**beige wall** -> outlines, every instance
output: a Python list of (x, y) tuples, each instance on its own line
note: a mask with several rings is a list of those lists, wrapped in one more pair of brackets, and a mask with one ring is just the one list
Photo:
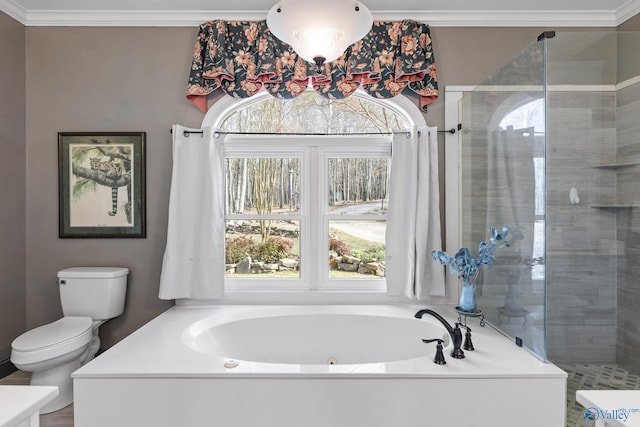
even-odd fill
[[(199, 127), (202, 114), (184, 100), (184, 94), (196, 28), (54, 28), (28, 27), (27, 32), (27, 207), (27, 327), (31, 328), (61, 317), (56, 275), (58, 270), (69, 266), (104, 265), (125, 266), (131, 270), (125, 311), (122, 316), (109, 322), (100, 329), (104, 347), (110, 346), (168, 307), (171, 303), (157, 299), (162, 256), (164, 250), (171, 163), (171, 137), (169, 133), (172, 124), (177, 123)], [(145, 131), (147, 135), (146, 157), (147, 201), (147, 239), (58, 239), (58, 198), (57, 133), (62, 131)]]
[[(156, 299), (165, 239), (171, 163), (170, 126), (175, 123), (198, 127), (203, 115), (184, 100), (184, 92), (197, 28), (28, 27), (26, 31), (26, 201), (27, 205), (26, 244), (26, 292), (26, 325), (19, 325), (30, 328), (55, 320), (61, 315), (55, 278), (57, 270), (74, 265), (122, 265), (131, 269), (125, 314), (102, 327), (103, 348), (110, 346), (172, 304)], [(147, 131), (147, 239), (58, 239), (57, 133), (62, 131)], [(442, 93), (445, 85), (472, 85), (480, 82), (534, 40), (543, 28), (434, 28), (432, 32)], [(431, 106), (427, 118), (429, 124), (443, 127), (444, 103), (442, 98)], [(23, 301), (17, 296), (14, 305), (21, 306)], [(7, 344), (0, 336), (0, 344)]]
[(0, 145), (2, 149), (0, 156), (0, 230), (0, 362), (10, 357), (11, 341), (24, 330), (26, 305), (25, 286), (26, 261), (25, 240), (25, 101), (24, 97), (25, 85), (25, 27), (6, 15), (0, 12)]
[(636, 51), (640, 37), (640, 15), (636, 15), (635, 17), (629, 20), (618, 27), (618, 31), (632, 31), (635, 33), (628, 33), (619, 35), (618, 40), (618, 50), (617, 55), (618, 61), (617, 65), (618, 73), (618, 81), (622, 82), (630, 78), (640, 75), (640, 56)]
[(638, 14), (626, 21), (622, 24), (617, 27), (617, 30), (622, 31), (639, 31), (640, 29), (640, 14)]
[[(437, 68), (441, 98), (429, 108), (426, 121), (431, 125), (437, 125), (441, 130), (444, 123), (444, 88), (448, 85), (477, 85), (497, 70), (528, 45), (536, 41), (538, 35), (549, 28), (461, 28), (443, 27), (431, 29)], [(440, 140), (444, 139), (441, 135)]]

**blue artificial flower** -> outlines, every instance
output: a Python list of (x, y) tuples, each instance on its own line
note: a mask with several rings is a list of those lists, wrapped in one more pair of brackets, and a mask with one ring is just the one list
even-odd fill
[(505, 247), (510, 247), (509, 242), (506, 242), (505, 240), (508, 235), (509, 229), (508, 227), (504, 226), (501, 233), (498, 230), (491, 227), (489, 229), (490, 233), (492, 237), (490, 239), (491, 243), (495, 245), (500, 241), (505, 241), (504, 242), (500, 247), (499, 245), (500, 248)]
[(474, 258), (471, 252), (468, 248), (462, 248), (457, 252), (453, 258), (447, 253), (442, 251), (432, 251), (432, 258), (449, 267), (450, 271), (455, 274), (463, 281), (465, 285), (470, 285), (472, 281), (478, 274), (482, 265), (489, 265), (494, 263), (494, 252), (497, 246), (499, 248), (510, 247), (510, 243), (506, 239), (509, 233), (509, 228), (505, 226), (499, 231), (491, 226), (489, 229), (490, 238), (489, 240), (490, 244), (485, 241), (480, 242), (478, 249), (478, 257)]

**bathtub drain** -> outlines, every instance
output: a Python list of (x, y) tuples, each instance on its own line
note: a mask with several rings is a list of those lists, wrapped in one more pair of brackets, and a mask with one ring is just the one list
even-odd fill
[(330, 357), (327, 361), (328, 364), (331, 365), (336, 365), (337, 363), (337, 359), (333, 357)]
[(224, 363), (224, 367), (230, 369), (237, 367), (239, 363), (237, 360), (229, 359)]

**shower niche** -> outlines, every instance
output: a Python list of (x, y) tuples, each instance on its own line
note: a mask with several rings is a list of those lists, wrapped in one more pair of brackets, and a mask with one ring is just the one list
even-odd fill
[(546, 33), (461, 99), (460, 174), (460, 239), (463, 246), (474, 248), (485, 238), (487, 227), (512, 227), (511, 247), (495, 252), (495, 264), (485, 267), (478, 281), (478, 303), (488, 321), (545, 360), (558, 362), (618, 363), (640, 373), (640, 336), (637, 332), (640, 315), (640, 58), (636, 53), (640, 48), (640, 33), (596, 31)]

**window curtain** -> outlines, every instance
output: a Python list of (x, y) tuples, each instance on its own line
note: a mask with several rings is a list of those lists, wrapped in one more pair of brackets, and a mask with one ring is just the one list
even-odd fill
[(217, 20), (205, 23), (200, 26), (195, 45), (186, 98), (203, 112), (207, 111), (207, 96), (218, 89), (233, 97), (244, 98), (252, 96), (261, 90), (266, 90), (276, 98), (285, 99), (293, 98), (303, 93), (310, 83), (317, 92), (328, 99), (344, 99), (360, 87), (372, 97), (388, 99), (403, 92), (419, 96), (422, 110), (438, 98), (438, 87), (435, 60), (428, 26), (411, 20), (392, 22), (375, 21), (372, 30), (361, 40), (351, 46), (335, 61), (325, 64), (318, 73), (315, 65), (300, 58), (290, 46), (273, 36), (266, 25), (266, 20), (237, 22)]
[(193, 130), (175, 124), (172, 129), (173, 137), (173, 164), (170, 194), (166, 249), (164, 254), (160, 284), (159, 298), (164, 299), (195, 298), (220, 298), (224, 296), (225, 250), (224, 196), (225, 192), (223, 144), (224, 136), (213, 133), (211, 128), (202, 129), (202, 133), (184, 133)]
[(405, 134), (395, 134), (392, 143), (392, 155), (389, 188), (389, 201), (387, 215), (386, 244), (386, 261), (387, 291), (390, 296), (404, 296), (411, 299), (421, 300), (428, 296), (445, 296), (444, 268), (431, 257), (431, 250), (441, 250), (442, 244), (440, 222), (437, 135), (437, 129), (424, 127)]

